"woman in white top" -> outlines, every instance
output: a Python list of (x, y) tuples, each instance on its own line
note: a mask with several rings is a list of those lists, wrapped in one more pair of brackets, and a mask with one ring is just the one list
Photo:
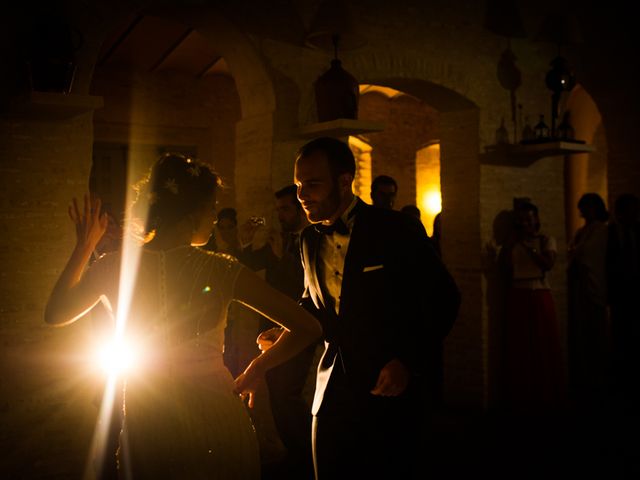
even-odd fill
[[(74, 201), (69, 213), (76, 228), (77, 243), (52, 292), (45, 311), (45, 322), (57, 326), (67, 325), (83, 317), (102, 299), (113, 313), (130, 296), (130, 302), (124, 336), (136, 346), (141, 358), (141, 368), (125, 379), (125, 424), (120, 462), (136, 478), (185, 478), (250, 479), (259, 477), (259, 457), (255, 432), (240, 396), (248, 395), (251, 404), (253, 390), (266, 370), (292, 357), (319, 337), (321, 328), (315, 319), (292, 300), (275, 290), (231, 256), (209, 252), (197, 247), (207, 244), (216, 220), (216, 191), (220, 183), (219, 178), (206, 164), (175, 154), (166, 154), (155, 163), (147, 179), (139, 185), (139, 200), (147, 200), (149, 205), (143, 231), (146, 239), (138, 246), (139, 260), (135, 279), (127, 291), (119, 290), (121, 269), (130, 268), (132, 264), (122, 265), (123, 252), (104, 255), (85, 270), (91, 254), (105, 232), (108, 220), (100, 211), (100, 201), (85, 198), (82, 210)], [(232, 300), (246, 304), (285, 328), (285, 333), (270, 349), (255, 359), (235, 381), (222, 362), (227, 309)], [(146, 202), (138, 201), (134, 206), (141, 206)]]
[(511, 279), (507, 294), (505, 326), (505, 375), (506, 399), (510, 407), (517, 411), (534, 412), (561, 407), (564, 402), (564, 379), (559, 330), (548, 274), (555, 262), (557, 249), (555, 238), (540, 234), (540, 224), (537, 207), (528, 201), (517, 204), (515, 211), (516, 227), (514, 237), (502, 250), (501, 255)]

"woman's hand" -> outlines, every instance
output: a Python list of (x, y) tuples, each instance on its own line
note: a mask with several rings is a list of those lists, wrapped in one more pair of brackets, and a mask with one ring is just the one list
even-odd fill
[(75, 198), (69, 208), (69, 215), (76, 228), (77, 243), (65, 267), (61, 273), (51, 293), (45, 309), (45, 321), (50, 324), (60, 326), (72, 323), (88, 312), (99, 300), (104, 291), (97, 289), (88, 282), (83, 281), (83, 275), (87, 264), (99, 241), (105, 233), (108, 223), (107, 215), (100, 213), (101, 201), (96, 198), (90, 201), (89, 197), (85, 194), (82, 213)]
[(260, 368), (257, 368), (255, 358), (245, 370), (245, 371), (236, 378), (234, 382), (234, 392), (240, 395), (240, 397), (243, 401), (248, 395), (248, 402), (247, 404), (249, 408), (253, 408), (255, 393), (259, 385), (263, 380), (263, 374)]
[(92, 251), (94, 250), (105, 233), (108, 225), (108, 217), (106, 213), (101, 213), (101, 200), (97, 198), (90, 199), (85, 193), (84, 198), (84, 204), (82, 214), (79, 209), (77, 199), (73, 198), (72, 205), (69, 206), (68, 212), (71, 219), (75, 226), (76, 230), (77, 246), (86, 248)]

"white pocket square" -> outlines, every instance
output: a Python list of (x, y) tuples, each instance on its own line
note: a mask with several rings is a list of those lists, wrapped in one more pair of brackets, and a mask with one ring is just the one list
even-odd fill
[(373, 271), (385, 268), (383, 264), (379, 264), (381, 265), (376, 265), (364, 267), (363, 272), (364, 273)]

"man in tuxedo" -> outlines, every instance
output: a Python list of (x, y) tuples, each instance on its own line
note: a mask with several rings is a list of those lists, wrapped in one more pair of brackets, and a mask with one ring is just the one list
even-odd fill
[(324, 329), (325, 349), (318, 368), (313, 406), (313, 449), (316, 478), (320, 480), (339, 478), (421, 478), (425, 475), (416, 468), (427, 450), (424, 443), (427, 405), (438, 348), (456, 318), (460, 299), (457, 287), (433, 248), (423, 227), (417, 219), (394, 211), (369, 206), (353, 195), (351, 186), (355, 173), (355, 160), (347, 144), (332, 138), (319, 138), (309, 142), (300, 149), (296, 158), (294, 175), (299, 199), (311, 224), (302, 232), (301, 246), (305, 275), (305, 293), (301, 302), (320, 319)]

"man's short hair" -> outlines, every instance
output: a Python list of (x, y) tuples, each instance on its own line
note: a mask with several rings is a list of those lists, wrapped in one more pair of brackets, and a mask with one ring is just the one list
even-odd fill
[(403, 213), (414, 216), (419, 219), (420, 219), (421, 215), (421, 211), (420, 210), (416, 205), (410, 204), (402, 207), (400, 211)]
[(320, 137), (308, 142), (300, 148), (296, 156), (296, 161), (303, 157), (306, 157), (318, 151), (324, 153), (327, 157), (332, 174), (336, 179), (340, 174), (348, 173), (355, 177), (356, 166), (354, 156), (347, 143), (331, 137)]
[(237, 210), (231, 207), (227, 207), (222, 209), (217, 212), (217, 217), (218, 221), (221, 220), (226, 219), (232, 221), (236, 226), (237, 224)]
[(297, 196), (297, 186), (293, 184), (284, 187), (275, 192), (274, 196), (278, 199), (290, 195)]
[(391, 177), (387, 175), (379, 175), (372, 181), (371, 188), (371, 192), (375, 192), (380, 185), (390, 185), (394, 187), (396, 193), (398, 189), (397, 181)]

